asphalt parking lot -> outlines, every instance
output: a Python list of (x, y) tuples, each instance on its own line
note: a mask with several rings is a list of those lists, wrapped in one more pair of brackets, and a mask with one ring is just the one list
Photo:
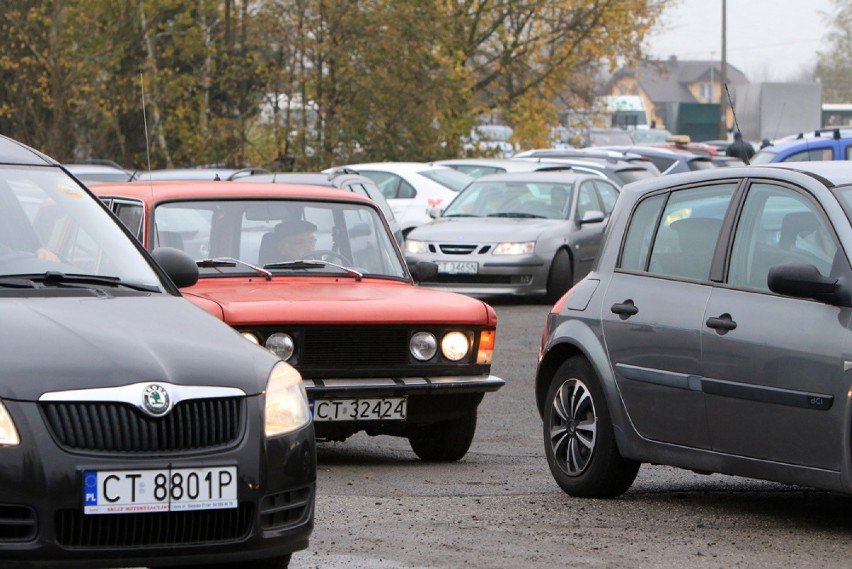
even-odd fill
[(548, 305), (493, 301), (498, 313), (497, 348), (492, 372), (508, 381), (503, 390), (487, 395), (480, 409), (478, 430), (471, 451), (457, 464), (429, 464), (418, 461), (403, 439), (359, 435), (343, 443), (322, 443), (319, 452), (316, 524), (309, 549), (293, 555), (291, 568), (369, 568), (392, 569), (469, 567), (505, 568), (598, 567), (848, 567), (852, 552), (852, 498), (812, 490), (721, 475), (703, 475), (668, 467), (643, 465), (636, 482), (626, 494), (614, 500), (579, 500), (563, 494), (552, 480), (543, 453), (541, 429), (532, 394), (538, 344)]

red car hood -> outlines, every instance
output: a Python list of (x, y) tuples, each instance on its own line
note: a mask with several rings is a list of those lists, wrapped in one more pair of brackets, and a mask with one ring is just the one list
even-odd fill
[(274, 278), (270, 281), (256, 278), (201, 278), (196, 285), (182, 290), (183, 295), (200, 307), (216, 315), (232, 326), (284, 323), (337, 324), (401, 324), (414, 322), (425, 324), (449, 323), (496, 326), (496, 313), (490, 306), (480, 300), (458, 294), (434, 290), (401, 282), (366, 279), (359, 282), (349, 278)]

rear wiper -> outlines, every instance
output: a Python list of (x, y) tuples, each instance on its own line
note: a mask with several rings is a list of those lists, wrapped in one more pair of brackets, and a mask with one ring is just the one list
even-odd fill
[(363, 273), (353, 269), (334, 263), (322, 260), (312, 260), (298, 260), (272, 263), (264, 265), (264, 269), (306, 269), (330, 266), (337, 268), (343, 271), (348, 275), (354, 277), (356, 281), (361, 281), (363, 277)]
[(219, 258), (212, 258), (196, 261), (197, 267), (202, 268), (233, 267), (240, 265), (250, 268), (265, 278), (265, 280), (271, 280), (272, 276), (271, 272), (265, 269), (240, 260), (238, 259), (226, 257)]
[(114, 287), (122, 287), (145, 292), (160, 292), (160, 288), (153, 285), (124, 281), (118, 277), (110, 276), (83, 274), (69, 274), (56, 271), (48, 271), (44, 273), (21, 275), (15, 275), (15, 279), (3, 279), (4, 286), (9, 286), (10, 281), (15, 288), (24, 288), (27, 281), (34, 289), (39, 282), (43, 286), (63, 286), (94, 285)]

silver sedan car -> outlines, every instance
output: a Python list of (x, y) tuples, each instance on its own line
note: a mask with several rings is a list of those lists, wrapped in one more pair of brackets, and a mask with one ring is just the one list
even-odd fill
[(487, 175), (479, 178), (462, 191), (436, 219), (413, 230), (405, 240), (405, 256), (410, 265), (425, 261), (437, 263), (437, 274), (422, 283), (426, 286), (477, 296), (515, 295), (540, 296), (551, 302), (561, 297), (575, 281), (588, 273), (597, 253), (606, 221), (618, 198), (619, 190), (613, 183), (596, 175), (570, 172), (524, 172)]

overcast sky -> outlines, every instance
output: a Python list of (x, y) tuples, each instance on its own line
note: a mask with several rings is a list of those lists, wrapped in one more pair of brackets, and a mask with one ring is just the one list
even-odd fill
[[(816, 63), (817, 51), (825, 49), (823, 43), (828, 27), (824, 14), (830, 13), (833, 8), (832, 0), (727, 0), (727, 61), (743, 72), (753, 82), (797, 79), (802, 70), (811, 67)], [(656, 58), (665, 59), (674, 54), (681, 60), (721, 60), (722, 0), (672, 0), (654, 31), (647, 39), (648, 52)]]

